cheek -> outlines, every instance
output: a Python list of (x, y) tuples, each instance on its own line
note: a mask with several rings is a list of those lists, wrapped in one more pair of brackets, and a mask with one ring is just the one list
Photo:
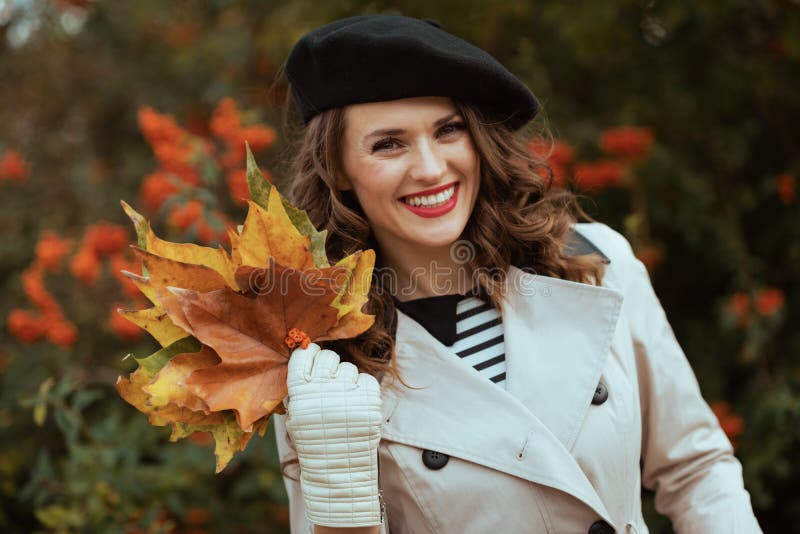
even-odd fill
[(471, 139), (467, 138), (452, 146), (452, 150), (449, 155), (450, 159), (454, 162), (462, 173), (467, 174), (471, 177), (478, 174), (479, 168), (479, 159)]
[(470, 139), (461, 146), (456, 157), (455, 161), (459, 171), (464, 177), (468, 190), (467, 205), (470, 211), (473, 209), (480, 189), (480, 159)]
[(359, 202), (364, 214), (370, 225), (380, 227), (385, 226), (385, 220), (390, 210), (388, 203), (393, 202), (396, 191), (393, 178), (394, 173), (382, 162), (370, 164), (362, 164), (355, 165), (350, 168), (351, 173), (349, 177), (354, 193)]
[(402, 178), (402, 173), (398, 162), (375, 162), (367, 164), (361, 164), (353, 168), (354, 174), (350, 179), (356, 194), (364, 206), (369, 203), (393, 201), (400, 182), (398, 176)]

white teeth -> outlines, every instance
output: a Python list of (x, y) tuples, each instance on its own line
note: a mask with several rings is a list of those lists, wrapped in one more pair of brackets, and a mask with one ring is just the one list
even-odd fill
[(455, 189), (455, 184), (449, 188), (435, 195), (406, 197), (403, 201), (413, 206), (435, 207), (449, 200), (453, 196)]

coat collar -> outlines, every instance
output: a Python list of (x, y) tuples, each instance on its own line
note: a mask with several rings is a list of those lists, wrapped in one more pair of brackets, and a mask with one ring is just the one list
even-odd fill
[(612, 289), (530, 274), (511, 265), (506, 280), (503, 320), (507, 370), (506, 389), (501, 388), (469, 366), (410, 317), (401, 311), (397, 312), (396, 350), (398, 371), (407, 384), (418, 389), (411, 391), (398, 381), (391, 384), (387, 374), (382, 379), (383, 416), (383, 439), (445, 453), (569, 493), (584, 502), (608, 522), (613, 522), (600, 498), (570, 452), (585, 417), (607, 356), (620, 312), (623, 295)]
[[(487, 302), (488, 298), (482, 286), (478, 286), (470, 292), (459, 294), (448, 294), (419, 298), (408, 301), (401, 301), (394, 298), (395, 308), (400, 310), (420, 324), (443, 344), (450, 347), (457, 341), (457, 322), (456, 311), (459, 302), (468, 296), (475, 296)], [(608, 257), (588, 239), (573, 226), (565, 239), (564, 254), (571, 256), (575, 256), (595, 253), (602, 257), (605, 263), (610, 263)], [(524, 269), (534, 269), (534, 257), (525, 257), (519, 265)], [(393, 336), (396, 328), (396, 316), (390, 327)]]

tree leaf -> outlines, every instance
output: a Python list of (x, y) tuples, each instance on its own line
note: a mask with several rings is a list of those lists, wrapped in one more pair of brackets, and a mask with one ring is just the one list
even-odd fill
[[(204, 293), (180, 288), (170, 287), (173, 298), (161, 297), (164, 307), (174, 320), (204, 344), (212, 348), (222, 360), (220, 364), (194, 371), (186, 380), (186, 385), (214, 411), (229, 409), (233, 410), (242, 429), (247, 429), (257, 419), (269, 415), (286, 395), (286, 371), (290, 349), (283, 341), (290, 329), (297, 328), (306, 333), (311, 340), (323, 336), (337, 321), (337, 310), (329, 305), (339, 293), (326, 277), (335, 268), (321, 269), (319, 279), (314, 279), (304, 272), (283, 267), (270, 260), (271, 267), (267, 272), (281, 282), (263, 288), (255, 297), (244, 296), (227, 288)], [(236, 274), (241, 275), (253, 268), (241, 267)]]
[(148, 380), (153, 378), (172, 358), (181, 353), (196, 352), (200, 350), (202, 346), (196, 338), (189, 337), (179, 340), (159, 350), (147, 357), (136, 360), (140, 367), (147, 376)]
[(153, 233), (148, 223), (146, 229), (146, 250), (163, 258), (179, 262), (206, 266), (217, 272), (231, 288), (237, 289), (234, 277), (235, 266), (232, 262), (227, 252), (221, 248), (214, 248), (202, 246), (191, 243), (173, 243), (162, 240)]
[(150, 308), (142, 310), (125, 310), (118, 307), (117, 312), (128, 320), (150, 333), (164, 348), (176, 341), (189, 335), (186, 331), (174, 324), (167, 313), (159, 306), (155, 306)]
[(133, 251), (142, 261), (149, 273), (150, 282), (156, 289), (168, 286), (174, 286), (188, 288), (198, 291), (209, 291), (225, 287), (226, 283), (222, 276), (215, 270), (206, 266), (173, 260), (156, 255), (134, 246)]
[(232, 228), (228, 228), (227, 232), (228, 234), (232, 249), (231, 256), (231, 260), (234, 265), (242, 265), (241, 256), (239, 250), (240, 234), (240, 230), (235, 230)]
[(213, 425), (203, 425), (183, 423), (177, 423), (172, 427), (171, 442), (187, 437), (196, 432), (210, 432), (215, 442), (216, 473), (220, 473), (230, 461), (237, 450), (244, 450), (251, 437), (257, 432), (263, 436), (266, 428), (267, 420), (263, 419), (253, 426), (253, 431), (242, 431), (234, 418), (226, 413), (221, 423)]
[(146, 219), (123, 200), (120, 200), (121, 204), (125, 212), (134, 224), (134, 228), (136, 233), (138, 246), (144, 249), (147, 249), (147, 231), (149, 228), (149, 224)]
[(282, 206), (278, 195), (272, 195), (268, 212), (249, 200), (249, 209), (239, 241), (237, 249), (242, 265), (257, 267), (267, 267), (270, 258), (274, 258), (277, 263), (297, 269), (309, 269), (315, 267), (313, 257), (310, 251), (310, 237), (301, 235), (291, 222)]
[[(199, 365), (205, 365), (211, 362), (208, 349), (204, 348), (197, 353), (185, 352), (198, 350), (200, 345), (195, 338), (187, 338), (178, 341), (146, 358), (138, 359), (140, 366), (129, 378), (119, 377), (116, 387), (121, 396), (128, 402), (144, 413), (148, 414), (149, 422), (156, 426), (171, 426), (172, 430), (171, 440), (175, 441), (196, 431), (207, 431), (212, 433), (216, 442), (217, 472), (221, 471), (230, 460), (235, 450), (243, 448), (252, 435), (253, 431), (246, 432), (241, 430), (230, 412), (214, 412), (192, 409), (186, 406), (191, 405), (190, 392), (184, 388), (184, 407), (173, 402), (162, 404), (152, 402), (153, 398), (148, 391), (154, 384), (153, 377), (157, 380), (160, 373), (166, 371), (174, 377), (177, 373), (169, 365), (177, 360), (176, 369), (193, 357), (198, 358)], [(168, 384), (169, 380), (164, 379), (163, 384), (157, 384), (156, 389)], [(211, 356), (218, 360), (211, 351)], [(260, 429), (254, 425), (253, 430)]]
[(259, 168), (248, 142), (245, 142), (246, 156), (246, 176), (250, 199), (264, 209), (268, 209), (268, 200), (272, 186), (272, 184), (264, 177)]
[[(327, 230), (319, 231), (313, 226), (306, 212), (291, 205), (288, 200), (281, 196), (281, 203), (292, 224), (302, 235), (310, 237), (310, 245), (314, 266), (321, 268), (329, 266), (325, 248)], [(247, 182), (251, 200), (265, 210), (269, 210), (269, 201), (272, 191), (277, 191), (270, 182), (266, 180), (260, 171), (248, 144), (246, 144), (247, 160)]]
[(150, 423), (157, 426), (164, 426), (175, 419), (175, 415), (179, 415), (183, 418), (191, 418), (190, 414), (177, 412), (173, 409), (178, 407), (158, 407), (150, 405), (150, 396), (143, 389), (170, 360), (180, 354), (187, 352), (194, 352), (200, 350), (201, 345), (195, 338), (187, 337), (165, 347), (145, 358), (135, 359), (139, 365), (138, 369), (127, 378), (120, 376), (117, 381), (116, 388), (124, 399), (139, 410), (149, 415)]
[(33, 411), (33, 418), (36, 425), (42, 427), (46, 418), (47, 409), (48, 393), (56, 383), (55, 378), (51, 375), (41, 383), (38, 389), (36, 400)]
[(189, 409), (193, 411), (201, 411), (206, 414), (210, 412), (209, 408), (205, 402), (194, 394), (184, 383), (185, 378), (195, 370), (215, 365), (220, 362), (220, 358), (208, 346), (203, 346), (199, 352), (178, 354), (169, 361), (155, 376), (151, 382), (141, 389), (150, 396), (149, 404), (154, 407), (164, 406), (171, 404)]
[(375, 258), (375, 253), (372, 249), (365, 251), (359, 251), (344, 259), (339, 264), (352, 257), (355, 261), (356, 265), (348, 281), (347, 287), (338, 304), (347, 309), (346, 314), (339, 320), (337, 325), (329, 330), (326, 334), (317, 339), (320, 340), (346, 339), (356, 336), (370, 328), (374, 322), (374, 315), (369, 315), (362, 313), (361, 309), (368, 299), (369, 288), (371, 284)]
[(156, 296), (156, 291), (152, 284), (150, 284), (150, 278), (147, 276), (143, 276), (124, 270), (119, 271), (134, 284), (153, 304), (158, 304)]
[[(137, 242), (138, 246), (144, 249), (147, 249), (146, 230), (148, 224), (145, 218), (137, 212), (128, 204), (124, 200), (120, 200), (123, 209), (133, 223), (136, 235), (137, 235)], [(142, 275), (147, 277), (148, 273), (146, 267), (142, 264)]]
[(119, 377), (116, 389), (125, 400), (147, 415), (152, 425), (172, 427), (171, 441), (199, 432), (210, 432), (216, 442), (217, 472), (224, 468), (237, 450), (242, 450), (255, 432), (263, 434), (271, 413), (285, 413), (286, 381), (289, 357), (295, 345), (317, 340), (353, 337), (372, 326), (375, 317), (360, 312), (368, 297), (375, 256), (372, 250), (355, 252), (330, 267), (325, 252), (325, 232), (316, 232), (306, 213), (291, 206), (261, 174), (249, 152), (248, 157), (248, 181), (252, 198), (244, 225), (228, 230), (232, 246), (231, 253), (190, 244), (174, 244), (155, 237), (144, 218), (123, 203), (137, 230), (140, 245), (131, 247), (149, 276), (123, 272), (155, 306), (145, 310), (119, 311), (127, 318), (148, 331), (165, 347), (146, 358), (138, 359), (139, 368), (128, 377)]
[(143, 389), (149, 384), (150, 380), (147, 375), (139, 369), (128, 378), (120, 376), (117, 381), (116, 388), (120, 395), (130, 404), (147, 415), (150, 423), (155, 426), (170, 426), (178, 423), (212, 425), (222, 424), (224, 414), (220, 412), (205, 413), (201, 411), (195, 411), (172, 403), (162, 406), (150, 406), (150, 395)]
[(225, 362), (210, 368), (196, 370), (186, 380), (186, 387), (197, 397), (203, 399), (212, 411), (233, 410), (238, 426), (244, 430), (252, 429), (252, 424), (258, 419), (269, 416), (287, 394), (286, 383), (288, 366), (285, 362), (276, 365), (269, 361), (235, 363)]

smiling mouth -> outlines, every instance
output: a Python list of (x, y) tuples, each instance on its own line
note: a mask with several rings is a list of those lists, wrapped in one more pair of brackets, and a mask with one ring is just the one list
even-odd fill
[(423, 208), (433, 208), (441, 206), (447, 203), (453, 196), (455, 194), (457, 183), (452, 183), (444, 189), (438, 192), (425, 195), (411, 195), (403, 197), (399, 200), (411, 206)]

